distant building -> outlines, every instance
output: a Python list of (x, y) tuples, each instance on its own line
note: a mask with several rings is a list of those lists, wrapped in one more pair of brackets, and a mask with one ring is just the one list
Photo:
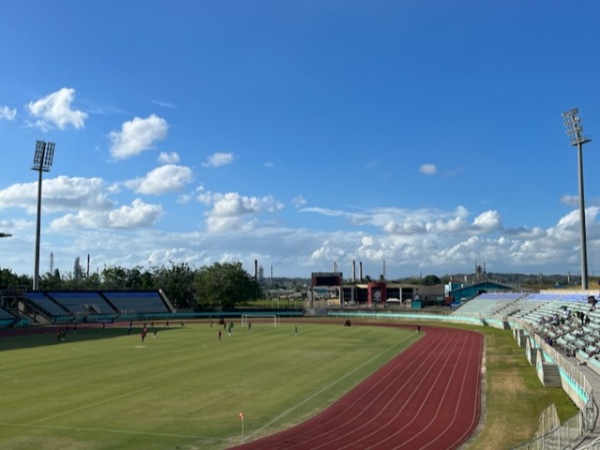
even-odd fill
[(513, 292), (514, 288), (510, 286), (490, 281), (485, 281), (478, 283), (468, 285), (454, 282), (451, 282), (447, 284), (445, 289), (447, 302), (453, 304), (459, 304), (463, 301), (472, 299), (481, 294), (491, 292)]

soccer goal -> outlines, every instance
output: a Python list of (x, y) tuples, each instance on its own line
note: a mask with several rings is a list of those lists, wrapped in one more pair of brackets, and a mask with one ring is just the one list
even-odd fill
[(277, 327), (280, 319), (278, 315), (274, 314), (246, 314), (241, 316), (241, 327), (248, 326), (255, 322), (272, 322), (274, 327)]

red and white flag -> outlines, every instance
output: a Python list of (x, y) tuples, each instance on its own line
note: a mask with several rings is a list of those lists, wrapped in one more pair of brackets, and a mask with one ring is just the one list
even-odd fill
[(242, 420), (244, 420), (244, 416), (243, 412), (240, 412), (239, 414), (240, 420), (244, 421)]

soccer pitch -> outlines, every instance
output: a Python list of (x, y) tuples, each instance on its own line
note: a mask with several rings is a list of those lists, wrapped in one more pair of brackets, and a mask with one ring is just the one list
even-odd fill
[(81, 329), (75, 334), (71, 331), (64, 341), (58, 341), (54, 332), (38, 335), (0, 338), (0, 447), (15, 449), (208, 449), (221, 449), (283, 429), (307, 419), (330, 404), (413, 342), (419, 337), (414, 331), (391, 327), (361, 326), (344, 327), (342, 321), (338, 324), (316, 324), (300, 321), (281, 322), (275, 327), (272, 320), (253, 322), (251, 328), (241, 326), (238, 318), (230, 336), (227, 328), (206, 322), (167, 327), (157, 322), (157, 336), (150, 331), (142, 344), (138, 327), (128, 336), (126, 327), (109, 326), (105, 329)]

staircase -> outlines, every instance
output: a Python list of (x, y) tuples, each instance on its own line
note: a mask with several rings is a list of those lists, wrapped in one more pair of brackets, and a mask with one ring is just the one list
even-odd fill
[(542, 363), (543, 369), (544, 378), (543, 382), (544, 386), (561, 387), (562, 385), (561, 377), (558, 365), (549, 363)]

